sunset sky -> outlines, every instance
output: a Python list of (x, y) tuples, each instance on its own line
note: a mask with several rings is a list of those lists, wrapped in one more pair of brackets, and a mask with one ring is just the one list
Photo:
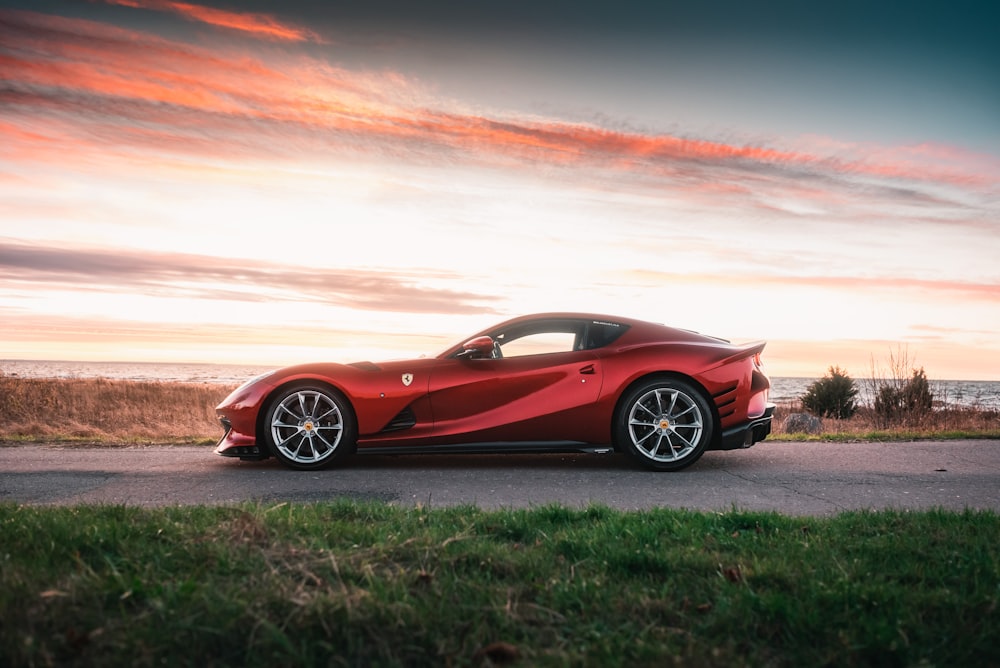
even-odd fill
[(901, 345), (931, 379), (1000, 380), (1000, 13), (995, 2), (633, 2), (305, 1), (32, 0), (0, 3), (0, 359), (166, 361), (271, 364), (394, 358), (438, 353), (454, 341), (507, 317), (540, 311), (584, 310), (653, 320), (738, 341), (767, 339), (764, 362), (772, 376), (820, 376), (837, 364), (859, 378)]

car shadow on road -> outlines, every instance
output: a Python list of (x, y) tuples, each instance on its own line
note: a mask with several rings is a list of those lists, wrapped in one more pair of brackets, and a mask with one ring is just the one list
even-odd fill
[(355, 469), (368, 469), (366, 470), (421, 468), (445, 470), (450, 469), (554, 469), (592, 470), (609, 469), (620, 470), (636, 469), (636, 464), (626, 456), (617, 453), (601, 454), (573, 453), (547, 454), (520, 454), (454, 454), (388, 455), (358, 454), (345, 461), (343, 465)]
[[(654, 473), (622, 453), (593, 454), (589, 453), (546, 453), (474, 454), (404, 454), (392, 455), (358, 454), (347, 457), (334, 465), (320, 471), (333, 473), (344, 470), (355, 471), (404, 470), (468, 470), (473, 471), (486, 470), (509, 471), (527, 470), (576, 471), (629, 471)], [(730, 453), (708, 452), (684, 472), (742, 468), (741, 463), (748, 463), (745, 458)], [(240, 462), (241, 466), (261, 470), (282, 470), (291, 473), (309, 473), (291, 471), (273, 457), (262, 461)], [(231, 460), (220, 460), (220, 464), (231, 465)]]

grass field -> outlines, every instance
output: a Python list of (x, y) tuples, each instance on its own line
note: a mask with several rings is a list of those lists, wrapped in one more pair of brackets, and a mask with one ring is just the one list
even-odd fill
[[(75, 379), (57, 380), (19, 378), (0, 374), (0, 440), (46, 442), (82, 441), (114, 444), (143, 442), (168, 443), (207, 443), (218, 439), (222, 434), (213, 409), (234, 388), (205, 383), (195, 384)], [(801, 410), (796, 404), (780, 405), (775, 416), (773, 439), (874, 440), (908, 440), (926, 438), (1000, 438), (1000, 411), (951, 408), (935, 410), (919, 423), (889, 430), (876, 428), (869, 411), (861, 410), (850, 420), (823, 420), (824, 430), (818, 435), (786, 434), (781, 427), (788, 413)]]
[(817, 434), (789, 433), (783, 427), (784, 420), (790, 413), (805, 412), (797, 401), (779, 405), (774, 416), (771, 440), (880, 441), (930, 440), (939, 439), (1000, 438), (1000, 411), (984, 409), (953, 407), (938, 408), (908, 423), (888, 428), (880, 426), (871, 409), (866, 407), (860, 408), (853, 418), (841, 420), (826, 418), (822, 421), (822, 430)]
[(97, 379), (29, 379), (0, 375), (0, 439), (16, 441), (73, 441), (115, 443), (156, 442), (155, 443), (216, 441), (222, 434), (214, 409), (234, 388), (205, 383), (199, 384), (124, 381)]
[(1000, 666), (1000, 516), (990, 512), (854, 513), (818, 520), (739, 512), (708, 514), (671, 510), (623, 513), (600, 507), (578, 510), (555, 507), (489, 512), (470, 507), (433, 510), (347, 503), (146, 509), (123, 507), (41, 508), (0, 504), (0, 665), (392, 666), (575, 665), (626, 666)]

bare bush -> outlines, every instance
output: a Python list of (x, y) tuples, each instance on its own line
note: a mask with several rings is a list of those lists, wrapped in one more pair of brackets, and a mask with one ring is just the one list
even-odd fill
[(874, 421), (877, 428), (888, 428), (894, 426), (918, 427), (932, 414), (933, 398), (923, 367), (916, 368), (907, 348), (898, 346), (889, 352), (888, 367), (884, 370), (872, 357), (868, 388), (872, 403)]

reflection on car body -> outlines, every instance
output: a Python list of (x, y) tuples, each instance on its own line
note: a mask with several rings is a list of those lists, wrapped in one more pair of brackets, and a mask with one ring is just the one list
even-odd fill
[(576, 450), (623, 451), (649, 469), (671, 471), (690, 466), (708, 449), (724, 450), (748, 447), (768, 436), (774, 406), (767, 401), (770, 384), (760, 365), (765, 342), (737, 345), (698, 333), (633, 319), (581, 313), (548, 313), (515, 318), (468, 337), (435, 357), (380, 363), (317, 363), (287, 367), (246, 382), (216, 407), (225, 432), (216, 449), (217, 454), (248, 459), (275, 458), (297, 470), (323, 468), (351, 453), (508, 452)]

